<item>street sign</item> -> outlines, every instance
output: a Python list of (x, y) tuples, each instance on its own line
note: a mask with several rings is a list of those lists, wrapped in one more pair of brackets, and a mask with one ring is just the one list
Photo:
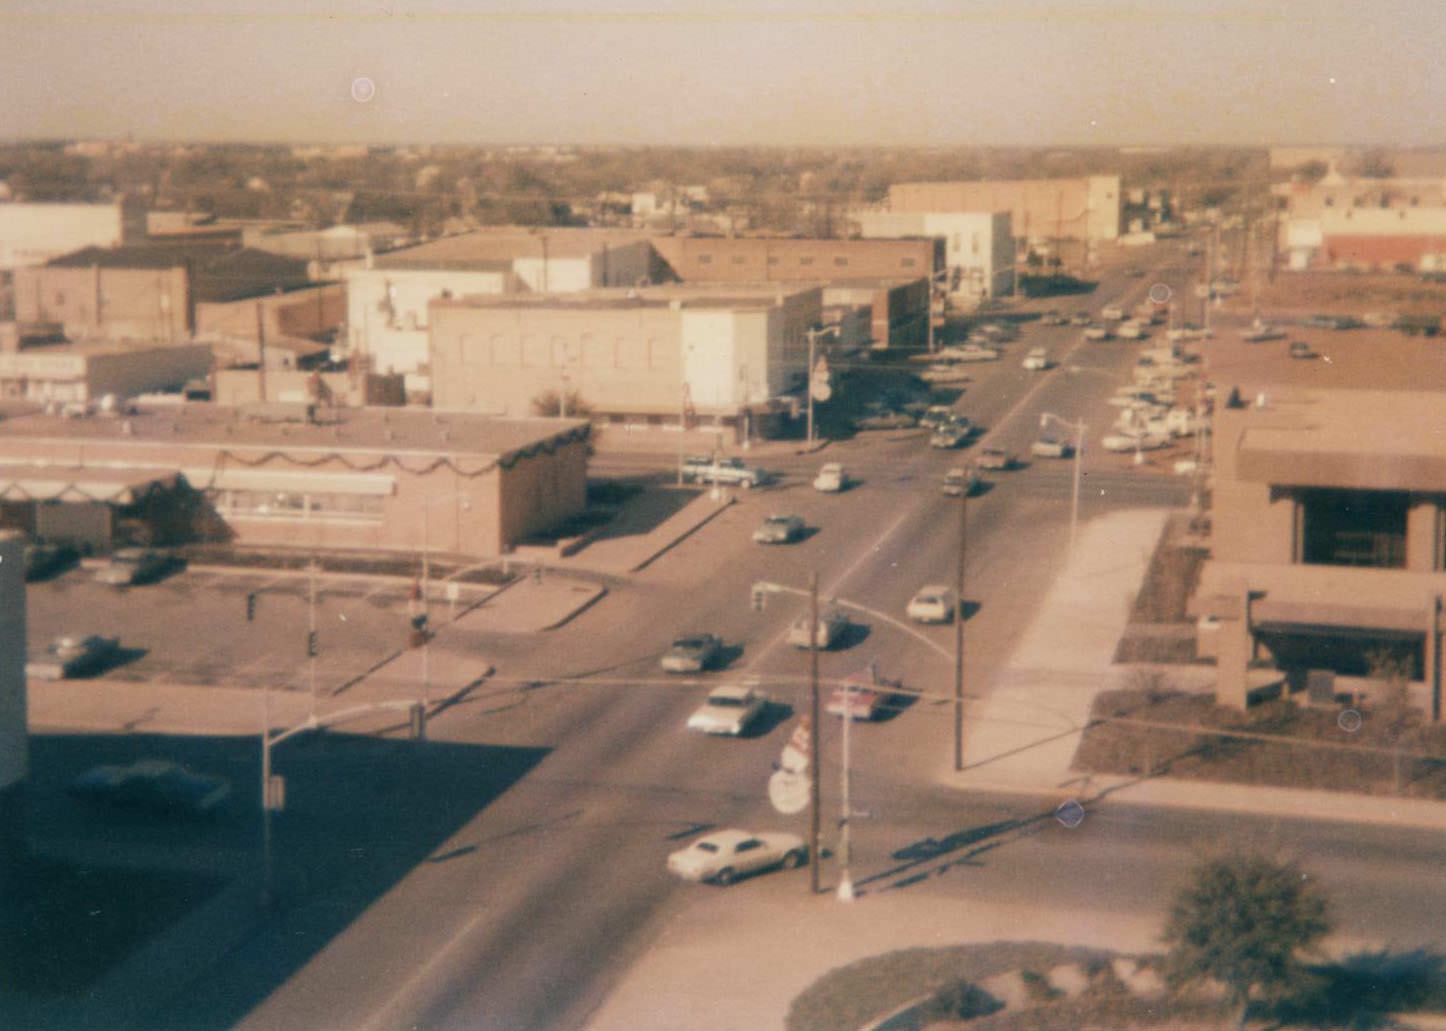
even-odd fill
[(783, 771), (798, 774), (806, 772), (809, 766), (811, 751), (810, 730), (811, 722), (806, 714), (783, 748), (779, 765)]
[(779, 769), (770, 777), (768, 789), (770, 802), (779, 813), (786, 815), (792, 815), (803, 811), (809, 805), (810, 783), (809, 778), (802, 774)]

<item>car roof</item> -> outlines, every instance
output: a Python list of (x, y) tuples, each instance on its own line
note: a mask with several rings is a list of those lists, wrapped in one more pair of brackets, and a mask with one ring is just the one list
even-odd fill
[(751, 832), (736, 828), (729, 828), (712, 832), (696, 840), (693, 844), (695, 846), (707, 842), (722, 846), (734, 845), (757, 836)]
[(745, 699), (750, 696), (754, 689), (751, 685), (743, 684), (723, 684), (709, 692), (709, 698), (717, 697), (724, 698)]
[(950, 586), (939, 584), (932, 584), (921, 587), (916, 593), (921, 596), (927, 594), (944, 594), (951, 590)]

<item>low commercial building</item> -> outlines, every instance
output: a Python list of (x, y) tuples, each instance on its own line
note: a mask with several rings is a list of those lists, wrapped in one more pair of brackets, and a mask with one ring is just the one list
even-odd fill
[(91, 247), (56, 258), (43, 265), (15, 271), (16, 317), (21, 326), (55, 325), (71, 340), (98, 338), (185, 342), (196, 331), (196, 305), (205, 302), (226, 302), (308, 285), (306, 262), (247, 249), (202, 245), (144, 245), (107, 248)]
[(28, 400), (42, 404), (65, 405), (69, 404), (92, 405), (108, 396), (121, 400), (154, 391), (178, 391), (189, 381), (208, 377), (212, 362), (211, 348), (204, 344), (132, 344), (102, 341), (77, 344), (59, 344), (17, 351), (0, 351), (0, 398)]
[(346, 270), (348, 304), (344, 342), (349, 354), (363, 356), (371, 371), (407, 374), (409, 392), (426, 397), (432, 388), (428, 371), (428, 306), (434, 298), (531, 292), (558, 293), (612, 286), (632, 286), (653, 276), (656, 262), (644, 234), (630, 230), (509, 228), (475, 231), (376, 256), (364, 267)]
[(1290, 360), (1282, 344), (1212, 343), (1210, 374), (1220, 389), (1242, 397), (1242, 404), (1221, 406), (1214, 418), (1211, 555), (1192, 604), (1204, 619), (1201, 650), (1217, 655), (1219, 700), (1244, 707), (1253, 663), (1268, 657), (1298, 685), (1310, 669), (1357, 677), (1368, 675), (1377, 655), (1392, 655), (1404, 662), (1418, 699), (1433, 719), (1441, 719), (1441, 610), (1446, 591), (1446, 439), (1437, 433), (1446, 359), (1419, 341), (1366, 332), (1312, 336), (1311, 346), (1331, 362)]
[(120, 204), (0, 202), (0, 271), (42, 264), (73, 251), (92, 246), (106, 248), (117, 246), (122, 242), (122, 217)]
[[(306, 286), (237, 300), (200, 302), (195, 305), (196, 338), (211, 345), (219, 367), (260, 363), (263, 349), (298, 356), (326, 355), (340, 330), (346, 311), (346, 287), (339, 283)], [(269, 357), (274, 361), (280, 359), (280, 353)]]
[(685, 283), (826, 283), (838, 280), (927, 278), (945, 269), (943, 242), (930, 239), (865, 239), (672, 236), (653, 238), (652, 244), (671, 277)]
[(545, 395), (573, 396), (599, 421), (625, 423), (633, 419), (674, 423), (698, 416), (741, 429), (746, 416), (772, 410), (803, 381), (808, 360), (808, 331), (819, 325), (823, 292), (819, 287), (791, 288), (775, 284), (683, 285), (545, 296), (475, 297), (434, 300), (430, 316), (435, 408), (524, 415)]
[(41, 414), (15, 414), (0, 423), (0, 519), (7, 525), (104, 548), (127, 543), (177, 543), (197, 539), (319, 551), (331, 549), (432, 550), (484, 558), (504, 554), (529, 537), (558, 526), (585, 507), (589, 424), (557, 419), (506, 419), (381, 408), (312, 410), (305, 406), (273, 403), (259, 406), (175, 405), (116, 418), (63, 419)]
[(946, 276), (942, 277), (944, 287), (955, 297), (975, 299), (1005, 295), (1013, 291), (1015, 245), (1012, 234), (1012, 216), (1008, 211), (988, 212), (906, 212), (861, 209), (850, 213), (850, 219), (864, 238), (936, 237), (944, 239)]

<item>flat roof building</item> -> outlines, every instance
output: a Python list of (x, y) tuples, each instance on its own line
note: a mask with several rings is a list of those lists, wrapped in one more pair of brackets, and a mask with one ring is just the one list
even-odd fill
[[(385, 408), (312, 410), (308, 406), (272, 404), (254, 406), (174, 405), (113, 418), (66, 419), (21, 412), (0, 422), (0, 513), (6, 524), (49, 537), (72, 536), (100, 548), (129, 543), (176, 543), (198, 539), (306, 549), (435, 550), (479, 557), (493, 557), (581, 512), (585, 504), (589, 425), (575, 420), (515, 419)], [(85, 510), (66, 517), (49, 509), (68, 506)]]

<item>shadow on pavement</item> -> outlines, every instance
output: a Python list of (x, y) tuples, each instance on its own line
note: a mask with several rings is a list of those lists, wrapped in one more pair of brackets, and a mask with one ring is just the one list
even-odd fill
[[(218, 892), (231, 890), (236, 904), (207, 908), (207, 915), (230, 924), (198, 939), (236, 942), (235, 925), (258, 921), (257, 899), (238, 888), (253, 885), (261, 865), (259, 738), (128, 735), (38, 735), (32, 738), (28, 839), (39, 872), (54, 881), (63, 874), (89, 883), (70, 906), (49, 906), (29, 921), (26, 948), (43, 966), (67, 973), (66, 978), (30, 979), (27, 995), (42, 994), (59, 1027), (70, 1026), (62, 1013), (67, 1000), (95, 1008), (95, 992), (111, 984), (102, 976), (143, 946), (165, 949), (168, 935)], [(173, 958), (191, 989), (168, 1013), (146, 1015), (145, 1027), (228, 1027), (240, 1020), (419, 863), (438, 859), (437, 848), (540, 761), (547, 749), (463, 745), (335, 734), (322, 731), (292, 739), (272, 748), (272, 772), (285, 778), (285, 808), (271, 819), (276, 905), (225, 958), (194, 949), (195, 927), (185, 936), (195, 954)], [(225, 809), (200, 822), (84, 805), (65, 791), (74, 777), (97, 764), (122, 764), (143, 758), (163, 758), (230, 781), (232, 795)], [(17, 983), (1, 966), (0, 1008)], [(0, 960), (16, 951), (6, 942)], [(143, 1001), (145, 1009), (163, 1004), (156, 999)]]

